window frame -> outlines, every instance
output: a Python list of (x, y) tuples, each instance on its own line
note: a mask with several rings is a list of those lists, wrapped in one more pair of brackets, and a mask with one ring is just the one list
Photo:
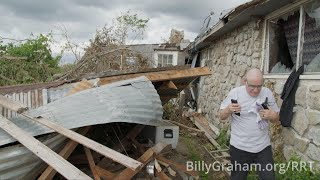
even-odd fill
[[(296, 11), (298, 10), (300, 15), (299, 19), (298, 40), (297, 47), (296, 70), (301, 66), (302, 62), (302, 58), (304, 39), (304, 33), (306, 13), (303, 6), (307, 4), (312, 2), (314, 0), (300, 0), (277, 10), (264, 17), (263, 25), (262, 48), (261, 56), (262, 58), (261, 69), (263, 70), (265, 79), (266, 78), (273, 78), (277, 79), (282, 78), (286, 78), (288, 77), (290, 73), (270, 73), (268, 69), (270, 64), (269, 65), (270, 40), (269, 21), (276, 18), (284, 15), (291, 12)], [(300, 77), (300, 79), (320, 79), (320, 71), (318, 72), (304, 72)]]
[[(174, 55), (173, 54), (161, 53), (157, 53), (158, 63), (158, 67), (164, 67), (173, 66), (174, 63), (173, 62)], [(169, 64), (168, 62), (170, 58), (168, 57), (171, 57), (171, 63)], [(161, 59), (159, 58), (161, 55)], [(165, 64), (164, 62), (165, 59)]]

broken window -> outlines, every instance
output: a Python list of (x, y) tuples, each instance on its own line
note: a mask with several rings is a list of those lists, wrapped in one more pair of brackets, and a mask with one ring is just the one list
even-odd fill
[(173, 55), (171, 54), (158, 54), (158, 67), (162, 67), (171, 66), (173, 65)]
[(303, 4), (286, 13), (280, 13), (285, 15), (283, 15), (273, 18), (267, 20), (267, 48), (268, 48), (266, 56), (268, 60), (267, 63), (267, 71), (271, 73), (290, 73), (294, 69), (303, 65), (305, 66), (305, 72), (320, 72), (320, 4), (320, 0), (316, 0), (308, 4)]

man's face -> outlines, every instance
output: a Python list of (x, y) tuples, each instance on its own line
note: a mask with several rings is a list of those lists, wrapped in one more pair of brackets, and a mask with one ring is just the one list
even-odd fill
[(250, 80), (247, 80), (246, 83), (246, 88), (247, 92), (250, 96), (255, 97), (259, 95), (262, 88), (262, 83), (263, 83), (261, 79), (254, 79)]

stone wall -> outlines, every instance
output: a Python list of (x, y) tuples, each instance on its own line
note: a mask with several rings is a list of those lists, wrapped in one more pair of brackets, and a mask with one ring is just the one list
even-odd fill
[[(221, 128), (224, 124), (220, 124), (218, 114), (220, 104), (230, 90), (235, 87), (241, 85), (241, 79), (245, 74), (248, 69), (255, 67), (260, 68), (261, 61), (262, 41), (262, 26), (260, 22), (255, 21), (236, 29), (232, 32), (226, 34), (218, 39), (208, 48), (201, 52), (201, 64), (210, 68), (212, 72), (212, 75), (201, 78), (199, 88), (198, 106), (206, 116), (208, 120), (216, 126)], [(292, 128), (284, 128), (280, 126), (271, 126), (271, 138), (274, 150), (280, 151), (287, 160), (294, 154), (301, 156), (303, 160), (308, 161), (312, 160), (316, 161), (320, 161), (320, 80), (301, 80), (296, 95), (296, 105), (294, 109), (294, 115), (292, 123)], [(282, 101), (280, 97), (286, 79), (266, 79), (265, 85), (273, 91), (277, 101), (278, 106), (281, 107)]]
[(245, 74), (248, 69), (255, 67), (260, 68), (260, 63), (262, 35), (262, 23), (258, 22), (251, 22), (246, 25), (239, 28), (219, 38), (208, 48), (201, 52), (201, 64), (211, 69), (212, 75), (201, 78), (200, 83), (198, 102), (198, 107), (205, 113), (207, 117), (215, 126), (220, 127), (218, 113), (221, 101), (226, 97), (228, 92), (233, 88), (241, 84), (241, 79)]
[[(320, 80), (300, 80), (299, 87), (296, 93), (296, 105), (294, 108), (294, 114), (292, 124), (292, 128), (282, 128), (282, 135), (284, 144), (283, 149), (283, 153), (286, 159), (289, 159), (294, 153), (300, 156), (306, 161), (314, 160), (315, 161), (320, 161)], [(276, 80), (276, 85), (283, 88), (284, 81)]]

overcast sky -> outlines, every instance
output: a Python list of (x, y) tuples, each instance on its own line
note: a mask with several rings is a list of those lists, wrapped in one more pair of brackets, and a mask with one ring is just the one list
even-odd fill
[[(145, 31), (143, 39), (132, 43), (161, 43), (163, 39), (168, 39), (170, 33), (170, 29), (174, 28), (178, 30), (183, 30), (185, 35), (185, 39), (190, 39), (192, 42), (198, 34), (203, 24), (204, 19), (212, 12), (214, 11), (213, 20), (217, 21), (222, 11), (230, 9), (250, 0), (157, 0), (64, 0), (2, 0), (0, 3), (0, 36), (8, 38), (21, 39), (28, 38), (31, 33), (38, 35), (40, 32), (46, 34), (52, 31), (55, 34), (59, 34), (61, 27), (65, 27), (71, 40), (76, 43), (86, 43), (93, 37), (97, 29), (101, 29), (106, 24), (111, 24), (113, 19), (129, 10), (142, 18), (149, 18), (148, 26)], [(56, 35), (55, 39), (57, 42), (53, 48), (54, 53), (59, 51), (60, 47), (64, 42), (61, 36)]]

